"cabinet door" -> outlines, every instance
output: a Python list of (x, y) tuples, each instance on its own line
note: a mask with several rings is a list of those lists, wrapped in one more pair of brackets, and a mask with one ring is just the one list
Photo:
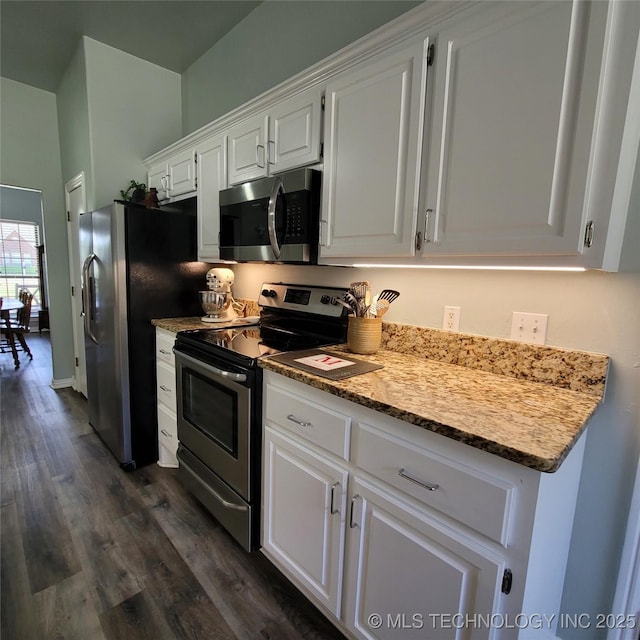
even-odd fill
[(321, 257), (409, 256), (414, 254), (414, 239), (417, 209), (418, 180), (423, 131), (428, 41), (422, 41), (394, 52), (386, 52), (337, 76), (327, 85), (326, 96), (324, 172), (323, 188)]
[(269, 135), (267, 153), (270, 173), (275, 173), (318, 162), (320, 158), (321, 118), (322, 112), (322, 92), (320, 88), (314, 88), (292, 98), (284, 101), (270, 110), (269, 127)]
[(282, 436), (268, 425), (265, 430), (265, 442), (263, 504), (263, 551), (290, 577), (339, 618), (340, 612), (344, 546), (344, 530), (347, 472), (341, 467)]
[(227, 141), (226, 136), (217, 136), (204, 142), (198, 146), (197, 159), (198, 192), (197, 207), (197, 225), (198, 259), (204, 261), (214, 261), (219, 259), (219, 230), (220, 226), (219, 209), (219, 191), (227, 187)]
[(598, 24), (604, 25), (606, 3), (553, 2), (531, 3), (506, 3), (496, 10), (477, 13), (440, 32), (436, 60), (436, 79), (433, 133), (426, 208), (433, 212), (427, 226), (428, 243), (424, 245), (423, 255), (575, 255), (582, 250), (583, 225), (582, 213), (601, 55), (593, 55), (594, 49), (602, 51)]
[[(474, 614), (492, 615), (499, 606), (503, 561), (498, 557), (489, 557), (488, 552), (438, 525), (427, 517), (407, 508), (391, 494), (384, 494), (366, 481), (356, 478), (351, 487), (347, 567), (347, 581), (345, 585), (345, 624), (357, 637), (371, 639), (437, 640), (462, 638), (459, 620), (472, 619)], [(462, 629), (465, 638), (488, 638), (490, 630), (482, 625)]]
[(229, 184), (233, 185), (267, 175), (266, 147), (268, 120), (268, 116), (264, 114), (249, 119), (229, 129), (228, 133), (229, 173)]
[(168, 163), (169, 175), (169, 196), (174, 197), (195, 191), (196, 187), (195, 160), (195, 154), (193, 150), (188, 150), (170, 158)]
[(168, 199), (168, 164), (165, 162), (150, 167), (147, 176), (147, 186), (149, 189), (153, 187), (157, 189), (157, 195), (159, 200), (162, 201)]

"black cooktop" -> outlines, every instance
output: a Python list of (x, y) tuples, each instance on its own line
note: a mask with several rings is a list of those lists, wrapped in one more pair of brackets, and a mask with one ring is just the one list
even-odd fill
[(263, 356), (342, 343), (346, 341), (347, 319), (344, 309), (336, 303), (335, 297), (343, 295), (345, 289), (299, 285), (273, 284), (267, 283), (262, 286), (259, 302), (261, 309), (259, 321), (252, 325), (216, 327), (179, 332), (176, 341), (176, 350), (190, 352), (192, 356), (206, 359), (211, 362), (217, 360), (231, 362), (241, 366), (253, 366), (258, 358)]

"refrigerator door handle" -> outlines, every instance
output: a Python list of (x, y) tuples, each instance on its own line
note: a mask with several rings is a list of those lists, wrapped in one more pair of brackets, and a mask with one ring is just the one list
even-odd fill
[(94, 315), (94, 309), (92, 305), (93, 297), (90, 291), (90, 279), (88, 274), (91, 265), (97, 258), (96, 254), (92, 253), (85, 259), (82, 269), (82, 298), (85, 332), (96, 345), (98, 341), (91, 328), (91, 319)]

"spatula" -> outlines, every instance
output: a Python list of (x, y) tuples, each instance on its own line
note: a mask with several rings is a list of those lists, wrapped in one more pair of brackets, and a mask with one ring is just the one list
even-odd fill
[(381, 291), (378, 297), (379, 300), (388, 300), (390, 304), (399, 297), (400, 293), (397, 291), (390, 289), (385, 289)]

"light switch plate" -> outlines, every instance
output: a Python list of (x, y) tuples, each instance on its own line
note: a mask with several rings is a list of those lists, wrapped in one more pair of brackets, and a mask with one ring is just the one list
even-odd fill
[(522, 312), (513, 312), (512, 316), (511, 335), (511, 339), (534, 344), (544, 345), (546, 341), (546, 337), (548, 320), (548, 314), (538, 314)]

